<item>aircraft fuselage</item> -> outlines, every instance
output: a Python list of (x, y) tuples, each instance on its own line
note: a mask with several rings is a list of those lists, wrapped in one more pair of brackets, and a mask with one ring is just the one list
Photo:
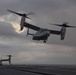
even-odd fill
[(50, 35), (50, 31), (46, 29), (40, 29), (37, 33), (33, 35), (33, 40), (44, 40), (45, 43)]

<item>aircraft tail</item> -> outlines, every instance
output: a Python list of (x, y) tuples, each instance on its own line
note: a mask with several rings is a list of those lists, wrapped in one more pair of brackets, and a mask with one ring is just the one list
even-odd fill
[(27, 36), (30, 35), (35, 35), (30, 33), (29, 32), (29, 27), (27, 30)]

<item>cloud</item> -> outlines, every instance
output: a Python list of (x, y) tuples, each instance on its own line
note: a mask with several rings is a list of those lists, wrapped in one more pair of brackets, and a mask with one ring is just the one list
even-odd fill
[[(47, 46), (43, 44), (41, 45), (41, 44), (38, 45), (38, 44), (35, 46), (33, 48), (31, 47), (31, 48), (28, 48), (28, 50), (27, 51), (22, 51), (17, 54), (17, 56), (16, 56), (18, 59), (23, 59), (25, 61), (25, 64), (26, 62), (31, 62), (32, 64), (35, 64), (35, 63), (43, 63), (44, 62), (45, 65), (47, 63), (51, 64), (51, 62), (50, 61), (51, 61), (51, 58), (52, 60), (56, 61), (56, 59), (60, 60), (59, 59), (61, 59), (61, 58), (65, 58), (65, 57), (71, 57), (71, 53), (73, 55), (73, 51), (75, 52), (75, 48), (74, 47), (64, 47), (64, 46), (60, 46), (60, 45), (47, 45)], [(64, 62), (66, 59), (64, 59)], [(28, 45), (31, 46), (31, 45)], [(35, 47), (37, 47), (35, 48)], [(58, 59), (58, 58), (60, 58)], [(45, 47), (46, 46), (46, 47)], [(50, 61), (49, 61), (50, 60)], [(42, 62), (43, 61), (43, 62)], [(45, 61), (45, 62), (44, 61)], [(49, 62), (48, 62), (49, 61)], [(53, 64), (54, 64), (54, 63)]]

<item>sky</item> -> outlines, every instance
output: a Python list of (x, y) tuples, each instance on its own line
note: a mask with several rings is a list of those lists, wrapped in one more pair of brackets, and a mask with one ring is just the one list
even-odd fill
[[(76, 65), (76, 41), (76, 29), (74, 28), (67, 28), (66, 35), (64, 41), (61, 41), (59, 35), (52, 35), (52, 33), (48, 39), (47, 43), (43, 43), (42, 41), (36, 41), (32, 40), (32, 36), (26, 36), (27, 30), (27, 28), (24, 28), (24, 29), (21, 33), (20, 28), (20, 19), (22, 18), (14, 14), (7, 11), (7, 9), (9, 9), (17, 12), (24, 13), (34, 12), (36, 14), (28, 16), (33, 19), (27, 19), (27, 22), (40, 27), (54, 30), (62, 30), (60, 29), (62, 28), (58, 27), (48, 24), (51, 23), (55, 23), (62, 24), (63, 22), (67, 22), (72, 26), (76, 26), (76, 0), (0, 0), (0, 58), (4, 59), (8, 57), (5, 55), (11, 54), (13, 56), (12, 59), (12, 63), (15, 64), (69, 64)], [(37, 31), (30, 30), (31, 33), (35, 33)], [(9, 62), (5, 62), (3, 63), (7, 63)]]

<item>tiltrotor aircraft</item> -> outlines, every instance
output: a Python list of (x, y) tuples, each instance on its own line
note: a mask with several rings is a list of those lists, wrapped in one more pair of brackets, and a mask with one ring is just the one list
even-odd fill
[[(76, 28), (75, 26), (69, 26), (68, 23), (64, 22), (66, 23), (60, 24), (53, 24), (49, 23), (52, 25), (54, 25), (62, 27), (61, 30), (57, 31), (59, 30), (52, 30), (43, 28), (30, 24), (26, 22), (25, 23), (25, 18), (30, 18), (26, 16), (29, 15), (35, 14), (31, 12), (32, 13), (26, 14), (24, 12), (24, 14), (13, 12), (15, 11), (8, 10), (8, 11), (16, 14), (23, 17), (21, 19), (20, 30), (23, 30), (24, 27), (27, 27), (28, 28), (27, 32), (27, 36), (30, 35), (32, 35), (34, 37), (31, 39), (36, 40), (42, 40), (46, 43), (47, 40), (50, 35), (50, 34), (61, 35), (61, 40), (64, 40), (67, 26), (69, 28), (73, 27), (71, 28)], [(29, 28), (34, 30), (36, 31), (38, 31), (34, 34), (29, 33)]]

